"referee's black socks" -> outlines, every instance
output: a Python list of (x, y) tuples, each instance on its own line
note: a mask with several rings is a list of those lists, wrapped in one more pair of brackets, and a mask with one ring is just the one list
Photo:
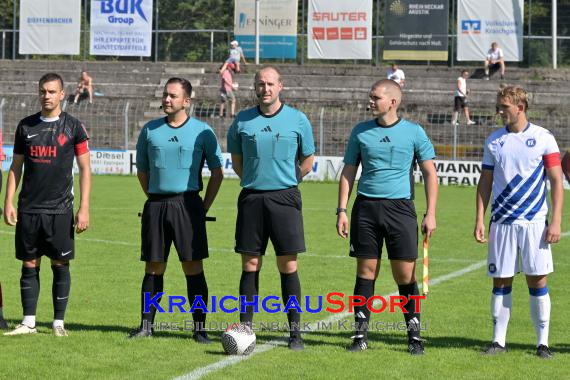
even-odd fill
[[(149, 305), (149, 312), (145, 313), (144, 310), (144, 305), (145, 293), (149, 293), (148, 299), (152, 299), (156, 294), (163, 291), (163, 275), (154, 275), (145, 273), (142, 284), (141, 291), (141, 328), (147, 327), (154, 323), (154, 318), (156, 313), (156, 309), (153, 305)], [(161, 299), (159, 297), (158, 302), (160, 303)]]
[(40, 279), (39, 277), (40, 267), (30, 268), (22, 266), (20, 283), (21, 299), (23, 310), (23, 316), (35, 316), (40, 288)]
[[(290, 297), (295, 296), (298, 305), (301, 306), (301, 287), (298, 273), (296, 270), (295, 272), (286, 274), (287, 273), (280, 273), (283, 304), (287, 305)], [(289, 308), (287, 315), (288, 323), (291, 330), (289, 335), (298, 337), (300, 334), (300, 314), (295, 308)]]
[[(254, 272), (250, 272), (242, 271), (239, 288), (239, 294), (245, 296), (247, 302), (254, 302), (254, 296), (258, 295), (259, 287), (259, 271)], [(246, 306), (246, 313), (240, 313), (240, 324), (248, 324), (250, 327), (253, 320), (254, 308), (253, 306)]]
[[(203, 302), (207, 307), (208, 301), (208, 288), (205, 276), (204, 271), (203, 271), (198, 274), (194, 275), (186, 275), (187, 288), (188, 300), (190, 307), (194, 304), (196, 296), (200, 295)], [(196, 309), (193, 313), (193, 318), (195, 329), (195, 331), (200, 331), (204, 329), (205, 322), (206, 318), (206, 313), (201, 309)]]
[(69, 266), (69, 262), (63, 265), (52, 265), (53, 278), (52, 289), (52, 296), (54, 312), (54, 320), (63, 320), (68, 302), (69, 294), (70, 296), (71, 279)]
[(403, 285), (398, 285), (399, 290), (399, 294), (406, 297), (408, 301), (404, 307), (407, 312), (404, 315), (408, 331), (408, 340), (416, 339), (420, 340), (420, 311), (415, 309), (416, 301), (414, 300), (410, 300), (409, 296), (414, 295), (419, 296), (419, 292), (417, 282), (414, 282), (409, 284)]
[[(363, 339), (367, 339), (368, 327), (370, 315), (370, 311), (365, 304), (361, 306), (355, 306), (354, 309), (355, 323), (357, 324), (357, 328), (356, 335), (363, 335)], [(364, 297), (366, 301), (373, 296), (374, 292), (375, 280), (364, 279), (357, 276), (354, 289), (354, 295)]]

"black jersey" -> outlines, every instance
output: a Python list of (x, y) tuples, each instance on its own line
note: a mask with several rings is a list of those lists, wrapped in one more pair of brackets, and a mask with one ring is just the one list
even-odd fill
[(64, 214), (73, 208), (73, 163), (76, 153), (81, 154), (88, 151), (86, 144), (88, 137), (86, 130), (82, 123), (65, 112), (62, 112), (56, 121), (43, 121), (40, 112), (27, 117), (20, 121), (16, 131), (13, 153), (24, 156), (24, 167), (22, 188), (19, 195), (18, 208), (19, 212), (32, 213)]

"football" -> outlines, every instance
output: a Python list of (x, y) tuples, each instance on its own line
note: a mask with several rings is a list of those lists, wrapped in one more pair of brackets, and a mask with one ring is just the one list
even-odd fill
[(231, 355), (248, 355), (254, 350), (256, 343), (256, 338), (255, 334), (248, 326), (237, 323), (233, 323), (222, 335), (221, 340), (223, 348), (226, 354)]

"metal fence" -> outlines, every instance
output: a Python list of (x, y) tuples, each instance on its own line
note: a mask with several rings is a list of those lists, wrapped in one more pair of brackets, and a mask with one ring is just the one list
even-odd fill
[[(100, 149), (134, 149), (141, 126), (151, 118), (159, 116), (148, 100), (127, 100), (104, 102), (95, 100), (94, 104), (81, 103), (75, 106), (66, 101), (63, 108), (86, 124), (91, 139), (90, 147)], [(463, 123), (458, 126), (451, 125), (452, 110), (413, 111), (401, 113), (401, 117), (417, 122), (423, 126), (433, 142), (439, 159), (481, 160), (485, 138), (495, 129), (502, 126), (501, 121), (495, 117), (495, 109), (472, 113), (472, 118), (477, 124), (468, 126)], [(345, 109), (317, 106), (297, 103), (295, 106), (306, 114), (313, 127), (317, 156), (342, 156), (351, 131), (354, 125), (371, 117), (364, 105)], [(28, 115), (39, 111), (40, 107), (38, 99), (22, 100), (23, 98), (7, 97), (0, 100), (0, 130), (4, 130), (4, 145), (13, 145), (15, 129), (19, 120)], [(192, 105), (191, 111), (194, 116), (208, 123), (215, 131), (224, 152), (225, 151), (227, 132), (233, 119), (219, 116), (218, 104), (211, 102), (197, 102)], [(529, 119), (536, 124), (543, 126), (553, 132), (561, 149), (570, 146), (570, 131), (567, 127), (570, 122), (570, 115), (561, 115), (535, 111), (529, 113)], [(248, 104), (249, 100), (239, 104), (243, 108)]]

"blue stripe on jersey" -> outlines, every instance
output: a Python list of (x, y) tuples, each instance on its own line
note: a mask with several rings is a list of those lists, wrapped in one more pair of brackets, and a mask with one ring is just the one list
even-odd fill
[(532, 220), (537, 213), (541, 210), (542, 206), (546, 200), (547, 193), (547, 189), (546, 184), (543, 188), (543, 193), (538, 203), (525, 215), (525, 219), (530, 220)]
[(493, 214), (493, 221), (496, 221), (501, 218), (509, 212), (521, 199), (527, 192), (543, 171), (543, 162), (541, 161), (540, 163), (532, 174), (515, 193), (514, 195), (507, 199), (505, 205)]
[(499, 206), (499, 205), (503, 203), (505, 199), (509, 196), (513, 189), (517, 187), (522, 180), (523, 178), (518, 174), (517, 174), (494, 201), (492, 207), (492, 212), (494, 212)]
[[(545, 176), (543, 175), (541, 180), (537, 183), (523, 203), (522, 203), (513, 211), (514, 212), (502, 221), (503, 224), (510, 224), (525, 212), (536, 200), (540, 196), (541, 190), (545, 187), (544, 178)], [(538, 202), (541, 206), (544, 200), (543, 198), (542, 201)], [(543, 195), (544, 197), (544, 191), (542, 191)]]

